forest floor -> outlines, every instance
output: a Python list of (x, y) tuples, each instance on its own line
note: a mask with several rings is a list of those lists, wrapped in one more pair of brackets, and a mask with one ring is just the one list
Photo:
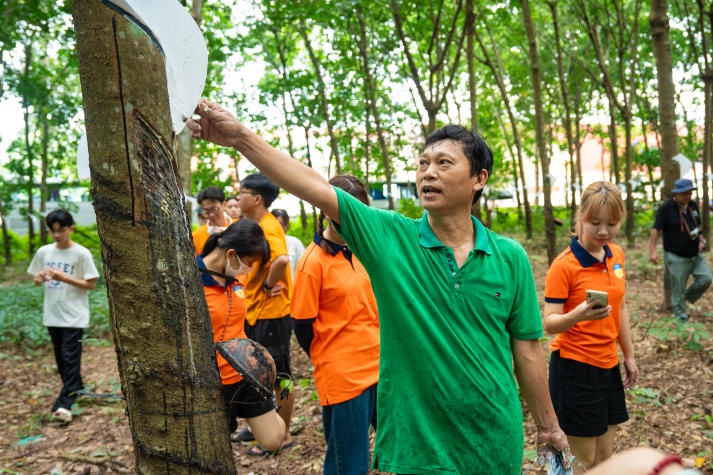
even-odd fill
[[(706, 474), (713, 474), (713, 290), (709, 290), (699, 302), (699, 310), (685, 329), (679, 330), (666, 312), (661, 311), (662, 270), (649, 266), (640, 255), (637, 263), (628, 258), (627, 303), (633, 324), (637, 361), (641, 375), (638, 387), (626, 393), (630, 420), (621, 426), (614, 450), (618, 452), (636, 446), (650, 446), (680, 454), (688, 467), (697, 466)], [(1, 348), (0, 356), (0, 473), (21, 474), (71, 474), (134, 473), (133, 445), (123, 402), (117, 399), (80, 398), (74, 410), (74, 420), (66, 426), (50, 421), (49, 409), (59, 385), (51, 350), (47, 348), (24, 353), (16, 348)], [(295, 445), (276, 456), (256, 457), (247, 455), (248, 445), (232, 444), (238, 474), (320, 474), (325, 447), (321, 426), (320, 408), (314, 393), (309, 360), (293, 342), (294, 377), (297, 382), (296, 402), (292, 427)], [(120, 392), (119, 377), (113, 347), (86, 344), (83, 357), (83, 375), (88, 392), (114, 394)], [(523, 473), (546, 473), (532, 461), (535, 445), (533, 420), (528, 416), (525, 426), (526, 443)], [(530, 254), (540, 294), (544, 285), (546, 258)]]

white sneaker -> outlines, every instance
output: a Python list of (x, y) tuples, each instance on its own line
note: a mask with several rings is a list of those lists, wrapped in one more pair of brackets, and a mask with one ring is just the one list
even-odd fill
[(54, 419), (58, 421), (67, 423), (71, 422), (72, 418), (72, 413), (68, 409), (59, 407), (56, 411), (54, 411), (53, 415)]

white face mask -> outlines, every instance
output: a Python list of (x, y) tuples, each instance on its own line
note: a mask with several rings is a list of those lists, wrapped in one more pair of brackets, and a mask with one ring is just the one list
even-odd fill
[(227, 266), (233, 270), (232, 275), (238, 276), (245, 275), (249, 273), (253, 270), (253, 266), (250, 266), (243, 263), (240, 258), (236, 253), (235, 256), (239, 264), (237, 269), (233, 269), (230, 263), (230, 259), (227, 260)]

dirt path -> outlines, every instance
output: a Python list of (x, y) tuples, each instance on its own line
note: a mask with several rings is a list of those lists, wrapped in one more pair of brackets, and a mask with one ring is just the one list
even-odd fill
[[(622, 426), (616, 445), (617, 451), (640, 445), (648, 445), (681, 454), (689, 467), (698, 462), (706, 474), (713, 474), (713, 291), (708, 292), (701, 303), (702, 312), (684, 335), (687, 340), (700, 345), (696, 351), (687, 350), (673, 324), (661, 325), (656, 330), (650, 328), (652, 322), (669, 320), (658, 308), (660, 300), (660, 276), (630, 271), (627, 302), (634, 325), (638, 363), (641, 373), (639, 388), (627, 394), (631, 420)], [(74, 474), (133, 473), (134, 460), (132, 442), (122, 400), (81, 398), (73, 422), (65, 426), (50, 422), (48, 412), (58, 386), (52, 355), (47, 349), (30, 353), (21, 353), (16, 349), (0, 350), (0, 443), (0, 472), (26, 474)], [(298, 385), (293, 423), (295, 446), (276, 457), (257, 458), (246, 455), (247, 446), (233, 444), (237, 471), (243, 474), (320, 474), (324, 449), (319, 405), (313, 396), (313, 385)], [(86, 346), (84, 355), (83, 374), (89, 392), (114, 394), (121, 392), (113, 347)], [(309, 361), (294, 343), (295, 382), (306, 381), (310, 378)], [(534, 449), (534, 428), (529, 417), (526, 426), (526, 456)], [(524, 473), (545, 473), (526, 459), (523, 463)], [(542, 263), (535, 262), (536, 275), (543, 276)]]

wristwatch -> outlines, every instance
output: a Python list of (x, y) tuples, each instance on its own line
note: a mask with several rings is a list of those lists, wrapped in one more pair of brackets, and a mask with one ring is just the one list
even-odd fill
[(265, 281), (263, 283), (263, 288), (266, 292), (270, 292), (273, 289), (274, 285), (269, 287), (268, 282), (266, 278)]

